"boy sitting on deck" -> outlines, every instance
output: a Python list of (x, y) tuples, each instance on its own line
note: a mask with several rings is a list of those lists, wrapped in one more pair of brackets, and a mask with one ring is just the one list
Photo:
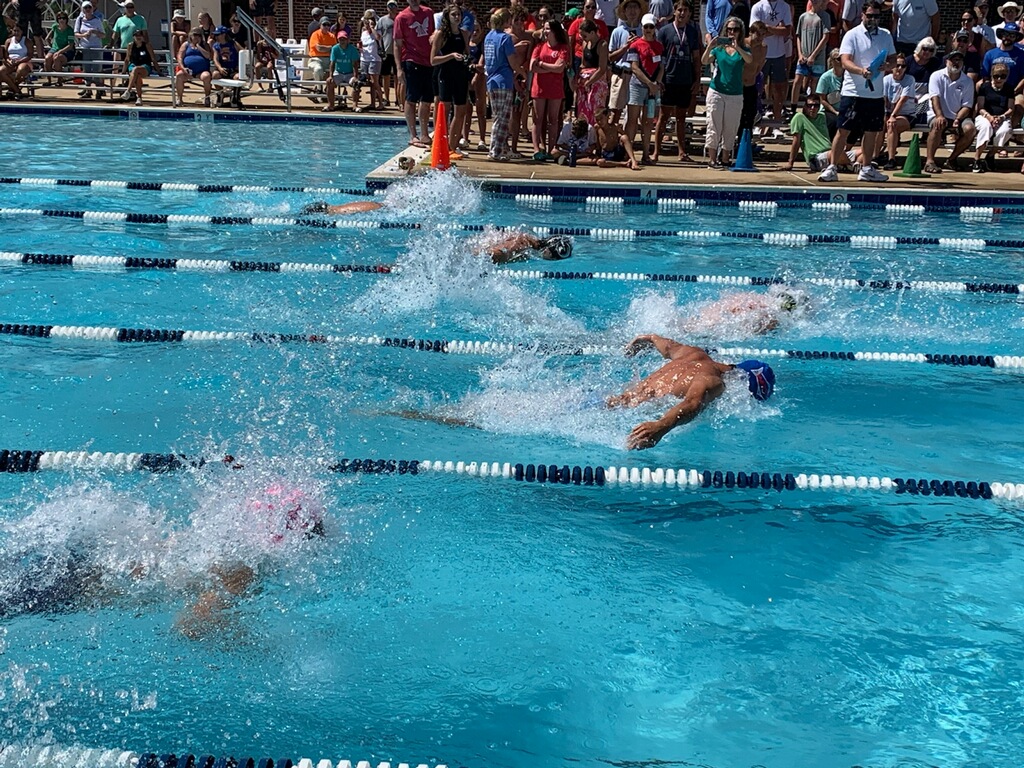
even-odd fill
[(612, 110), (605, 108), (597, 112), (595, 125), (599, 148), (599, 156), (595, 164), (599, 167), (624, 167), (634, 170), (640, 170), (640, 166), (636, 160), (631, 140), (621, 131), (617, 123), (611, 121)]

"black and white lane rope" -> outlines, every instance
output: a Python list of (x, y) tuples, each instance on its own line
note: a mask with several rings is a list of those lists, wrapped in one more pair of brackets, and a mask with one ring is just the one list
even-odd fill
[(239, 185), (180, 183), (174, 182), (154, 182), (23, 177), (0, 177), (0, 184), (33, 187), (81, 187), (114, 190), (138, 191), (191, 192), (203, 194), (278, 193), (288, 193), (326, 195), (375, 196), (375, 192), (366, 188), (319, 187)]
[[(797, 491), (829, 490), (905, 494), (926, 496), (1016, 500), (1024, 500), (1024, 483), (897, 477), (860, 476), (840, 473), (790, 473), (742, 470), (563, 465), (541, 463), (434, 460), (360, 459), (343, 458), (329, 461), (312, 460), (328, 471), (343, 474), (420, 476), (427, 475), (464, 475), (532, 483), (604, 487), (664, 487), (685, 490), (707, 489)], [(221, 462), (237, 467), (245, 465), (232, 456), (214, 459), (170, 453), (112, 453), (108, 452), (15, 450), (0, 450), (0, 472), (13, 473), (79, 470), (130, 472), (134, 471), (169, 472)]]
[[(1016, 296), (1024, 293), (1024, 283), (976, 282), (917, 280), (869, 280), (857, 278), (841, 278), (811, 277), (795, 279), (767, 276), (623, 272), (580, 272), (544, 270), (498, 269), (496, 273), (523, 280), (557, 280), (643, 282), (673, 282), (743, 286), (802, 285), (885, 291), (909, 291), (954, 293), (958, 292), (1011, 295)], [(399, 270), (393, 263), (372, 265), (241, 260), (83, 255), (48, 253), (0, 252), (0, 264), (104, 269), (193, 271), (218, 273), (231, 272), (266, 274), (297, 272), (390, 274)]]
[[(531, 229), (540, 236), (561, 235), (590, 238), (594, 240), (617, 241), (674, 238), (690, 241), (706, 241), (724, 239), (758, 242), (774, 245), (799, 247), (820, 244), (848, 245), (855, 248), (890, 249), (902, 246), (932, 246), (960, 251), (993, 248), (1024, 249), (1024, 240), (964, 238), (907, 237), (786, 233), (734, 232), (707, 230), (595, 228), (590, 227), (538, 226)], [(344, 216), (329, 219), (321, 217), (251, 216), (214, 216), (206, 215), (26, 208), (0, 208), (0, 217), (15, 218), (41, 217), (80, 221), (84, 223), (127, 223), (172, 226), (237, 226), (300, 227), (318, 229), (355, 229), (420, 230), (427, 226), (420, 222), (355, 219)], [(438, 227), (453, 231), (480, 232), (485, 230), (485, 225), (450, 223)], [(519, 228), (487, 225), (499, 231)]]
[[(210, 342), (298, 343), (379, 347), (450, 354), (485, 355), (523, 353), (563, 356), (580, 356), (621, 354), (621, 347), (613, 345), (540, 342), (536, 343), (519, 343), (484, 340), (419, 339), (406, 337), (236, 331), (214, 331), (0, 323), (0, 336), (17, 336), (38, 339), (71, 339), (123, 343), (185, 343)], [(708, 353), (726, 357), (749, 358), (783, 358), (828, 361), (914, 363), (968, 367), (1014, 369), (1024, 368), (1024, 355), (956, 354), (905, 352), (793, 350), (747, 347), (708, 347)]]

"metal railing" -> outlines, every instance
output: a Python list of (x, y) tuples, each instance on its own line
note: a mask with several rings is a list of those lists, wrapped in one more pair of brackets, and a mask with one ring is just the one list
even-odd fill
[[(291, 98), (290, 55), (274, 38), (247, 13), (240, 7), (236, 7), (235, 15), (249, 31), (253, 54), (255, 54), (257, 36), (265, 41), (274, 53), (276, 58), (273, 70), (273, 78), (277, 86), (278, 94), (286, 104), (286, 111), (291, 112), (292, 108)], [(284, 77), (283, 96), (281, 93), (282, 87), (278, 79), (276, 62), (281, 60), (284, 64)], [(251, 84), (254, 78), (254, 74), (250, 73), (249, 79)], [(255, 59), (249, 65), (254, 67)]]

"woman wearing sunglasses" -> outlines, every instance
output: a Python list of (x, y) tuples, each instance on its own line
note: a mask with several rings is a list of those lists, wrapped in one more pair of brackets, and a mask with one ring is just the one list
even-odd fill
[(743, 105), (743, 65), (752, 61), (752, 54), (742, 43), (744, 36), (744, 25), (741, 19), (731, 15), (726, 21), (724, 28), (725, 36), (716, 39), (706, 48), (702, 57), (702, 65), (714, 63), (713, 72), (706, 100), (707, 126), (705, 148), (711, 169), (720, 170), (731, 163), (738, 128)]

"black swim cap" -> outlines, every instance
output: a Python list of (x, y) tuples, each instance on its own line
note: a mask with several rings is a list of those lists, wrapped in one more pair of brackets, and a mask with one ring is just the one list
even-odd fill
[(543, 239), (538, 244), (541, 257), (546, 260), (560, 260), (568, 258), (572, 255), (573, 247), (573, 243), (572, 239), (566, 236), (558, 235)]
[(300, 212), (300, 215), (307, 215), (321, 213), (326, 213), (328, 210), (328, 204), (324, 201), (317, 201), (303, 207)]

